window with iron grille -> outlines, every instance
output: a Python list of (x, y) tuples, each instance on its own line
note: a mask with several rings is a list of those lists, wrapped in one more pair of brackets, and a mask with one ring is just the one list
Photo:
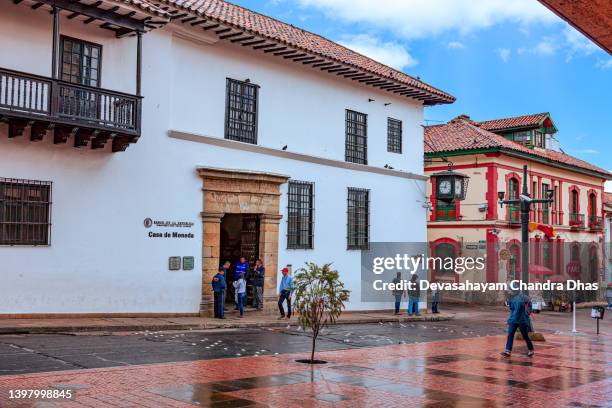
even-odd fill
[(402, 153), (402, 122), (403, 121), (391, 118), (388, 118), (388, 152), (398, 153)]
[(345, 161), (362, 164), (367, 164), (367, 115), (365, 114), (349, 110), (346, 110), (346, 132), (345, 155)]
[(100, 45), (87, 42), (78, 39), (62, 36), (61, 39), (61, 79), (68, 82), (95, 87), (100, 87), (100, 71), (102, 48)]
[(258, 99), (258, 86), (247, 82), (227, 78), (225, 137), (226, 139), (255, 144), (257, 144), (257, 121)]
[(348, 194), (347, 217), (347, 249), (369, 249), (369, 189), (348, 188)]
[(290, 249), (313, 249), (314, 202), (314, 183), (301, 181), (290, 181), (288, 184), (288, 236), (287, 247)]
[(0, 178), (0, 245), (50, 245), (51, 186), (51, 182), (4, 178)]

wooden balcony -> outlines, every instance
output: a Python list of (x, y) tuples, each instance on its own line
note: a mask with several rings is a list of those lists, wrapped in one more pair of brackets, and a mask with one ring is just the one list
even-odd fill
[(124, 151), (129, 145), (137, 141), (141, 132), (141, 97), (124, 93), (71, 83), (46, 77), (0, 68), (0, 121), (8, 123), (9, 138), (24, 137), (28, 128), (31, 141), (41, 141), (48, 132), (52, 132), (54, 144), (66, 143), (70, 140), (74, 140), (74, 147), (85, 147), (89, 146), (93, 149), (103, 148), (109, 141), (112, 145), (112, 152)]

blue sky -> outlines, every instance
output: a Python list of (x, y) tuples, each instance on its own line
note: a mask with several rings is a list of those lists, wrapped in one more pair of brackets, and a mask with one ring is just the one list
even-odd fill
[(463, 112), (478, 120), (549, 111), (559, 130), (557, 136), (565, 152), (612, 171), (612, 58), (535, 0), (233, 0), (238, 4), (329, 38), (421, 79), (456, 96), (455, 104), (427, 108), (425, 114), (427, 121), (446, 121)]

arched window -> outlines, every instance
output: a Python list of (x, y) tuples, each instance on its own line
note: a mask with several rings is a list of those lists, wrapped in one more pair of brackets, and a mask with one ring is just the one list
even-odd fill
[[(508, 180), (508, 200), (514, 200), (519, 198), (519, 183), (517, 177), (513, 177)], [(506, 208), (508, 208), (508, 221), (512, 223), (516, 223), (520, 222), (519, 210), (519, 206), (515, 205), (510, 205)]]
[(591, 192), (589, 195), (588, 200), (588, 212), (589, 210), (588, 218), (588, 222), (590, 227), (594, 227), (598, 225), (597, 208), (597, 197), (595, 193)]
[(508, 277), (507, 275), (508, 280), (520, 279), (521, 266), (520, 268), (521, 262), (521, 247), (517, 244), (512, 244), (509, 248), (510, 257), (508, 261), (508, 268), (507, 266), (508, 273)]
[[(443, 260), (447, 258), (455, 259), (457, 255), (456, 253), (455, 246), (449, 243), (438, 243), (434, 248), (435, 254), (435, 258), (440, 258)], [(436, 279), (454, 279), (454, 270), (451, 268), (447, 268), (448, 264), (447, 262), (439, 262), (434, 264), (435, 275)]]
[(578, 190), (573, 190), (571, 191), (570, 202), (570, 213), (576, 214), (578, 212), (579, 200)]
[(580, 248), (579, 244), (575, 244), (571, 246), (571, 253), (570, 260), (573, 261), (579, 261), (580, 259)]

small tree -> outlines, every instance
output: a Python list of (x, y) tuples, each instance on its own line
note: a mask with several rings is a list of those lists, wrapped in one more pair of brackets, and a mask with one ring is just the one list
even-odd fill
[(305, 268), (299, 269), (294, 277), (295, 308), (299, 314), (299, 324), (304, 330), (308, 329), (312, 330), (312, 347), (310, 363), (313, 364), (317, 338), (322, 328), (335, 322), (345, 307), (344, 302), (348, 300), (350, 291), (343, 288), (344, 284), (340, 281), (338, 271), (331, 269), (331, 264), (325, 264), (321, 267), (314, 263), (308, 262)]

